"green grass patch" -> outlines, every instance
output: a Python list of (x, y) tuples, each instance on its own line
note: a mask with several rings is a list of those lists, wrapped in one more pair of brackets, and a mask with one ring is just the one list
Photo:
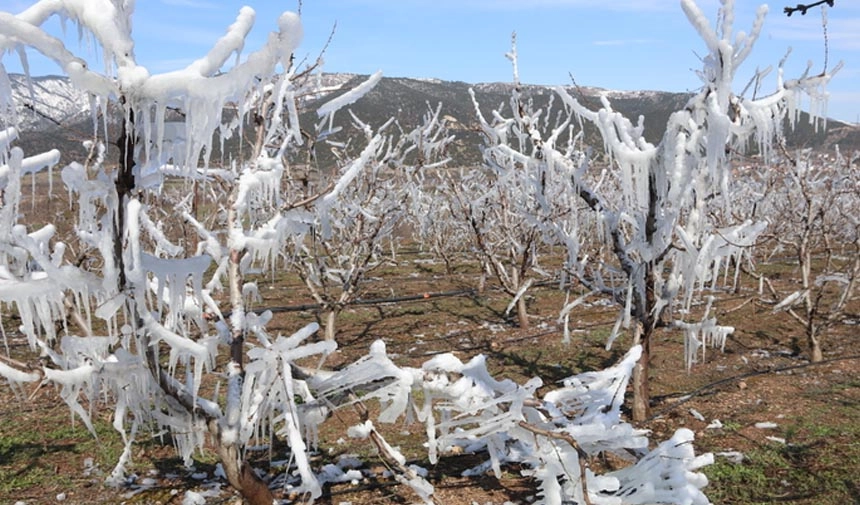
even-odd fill
[(712, 503), (760, 504), (780, 502), (815, 505), (840, 505), (856, 503), (860, 486), (860, 425), (850, 416), (840, 416), (837, 412), (820, 413), (799, 419), (786, 427), (782, 435), (787, 443), (766, 442), (745, 453), (743, 463), (733, 463), (724, 458), (717, 458), (715, 464), (703, 469), (710, 481), (706, 492)]
[[(56, 487), (73, 487), (77, 478), (89, 480), (95, 478), (103, 479), (116, 464), (123, 448), (121, 437), (113, 428), (110, 421), (97, 415), (92, 418), (97, 437), (93, 436), (79, 419), (72, 422), (69, 412), (64, 405), (60, 404), (50, 410), (46, 416), (27, 422), (9, 422), (0, 424), (0, 502), (18, 491), (42, 486), (47, 482)], [(84, 460), (91, 458), (97, 471), (88, 476), (84, 474)]]

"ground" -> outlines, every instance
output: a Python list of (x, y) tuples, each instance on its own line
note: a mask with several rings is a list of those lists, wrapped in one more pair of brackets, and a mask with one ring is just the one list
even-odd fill
[[(723, 351), (710, 349), (688, 373), (684, 367), (682, 333), (672, 329), (660, 329), (654, 349), (653, 386), (653, 418), (640, 425), (653, 431), (654, 442), (668, 438), (680, 426), (695, 431), (697, 453), (714, 452), (717, 461), (704, 470), (711, 481), (705, 492), (714, 504), (788, 503), (809, 505), (860, 503), (860, 351), (856, 350), (859, 316), (848, 317), (825, 337), (825, 363), (811, 365), (805, 358), (801, 329), (783, 314), (774, 314), (760, 302), (751, 282), (735, 292), (717, 292), (716, 310), (720, 323), (736, 326)], [(616, 314), (614, 307), (598, 304), (577, 309), (572, 318), (572, 341), (565, 345), (555, 320), (563, 299), (554, 286), (538, 287), (529, 299), (532, 328), (519, 330), (503, 313), (507, 301), (501, 291), (471, 292), (478, 279), (466, 266), (453, 273), (419, 255), (407, 252), (399, 256), (396, 264), (375, 271), (362, 296), (366, 299), (460, 290), (465, 294), (350, 308), (339, 317), (338, 350), (324, 365), (334, 368), (365, 354), (374, 339), (384, 339), (397, 364), (417, 365), (438, 352), (453, 351), (462, 359), (483, 352), (496, 375), (520, 380), (539, 375), (546, 385), (574, 374), (603, 367), (616, 361), (631, 343), (622, 336), (609, 352), (603, 348)], [(188, 490), (209, 495), (205, 503), (239, 503), (237, 496), (216, 475), (215, 457), (210, 453), (197, 454), (193, 470), (183, 467), (166, 439), (141, 435), (133, 459), (136, 476), (122, 489), (104, 487), (104, 478), (116, 461), (121, 447), (105, 405), (94, 405), (98, 439), (91, 436), (79, 420), (74, 420), (52, 386), (15, 392), (5, 385), (0, 386), (0, 503), (181, 503)], [(460, 477), (461, 471), (481, 461), (481, 455), (452, 455), (431, 466), (421, 451), (422, 426), (401, 423), (384, 428), (385, 435), (417, 464), (428, 468), (438, 504), (530, 503), (535, 487), (514, 468), (508, 468), (500, 480), (488, 475), (477, 478)], [(387, 476), (386, 469), (369, 444), (350, 441), (344, 431), (357, 420), (352, 411), (340, 411), (325, 423), (315, 464), (322, 465), (348, 455), (359, 455), (364, 462), (361, 480), (327, 486), (319, 504), (416, 503), (419, 498)], [(295, 279), (277, 277), (261, 283), (264, 306), (287, 307), (309, 302)], [(288, 334), (315, 318), (311, 311), (280, 311), (269, 329)], [(22, 360), (35, 359), (14, 331), (15, 321), (4, 306), (3, 321), (11, 354)], [(268, 450), (256, 455), (260, 468), (269, 468)], [(276, 463), (285, 456), (276, 446), (271, 457)], [(302, 497), (283, 495), (278, 498), (302, 502)]]

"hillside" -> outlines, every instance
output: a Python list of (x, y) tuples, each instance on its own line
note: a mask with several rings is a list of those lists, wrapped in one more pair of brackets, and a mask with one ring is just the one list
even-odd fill
[[(404, 128), (417, 124), (428, 108), (442, 104), (442, 110), (456, 139), (449, 152), (457, 166), (480, 163), (481, 137), (469, 89), (473, 89), (484, 114), (489, 114), (491, 109), (509, 105), (512, 87), (511, 83), (491, 83), (469, 84), (465, 82), (402, 78), (383, 78), (374, 90), (352, 106), (353, 113), (373, 125), (379, 125), (395, 116)], [(19, 106), (18, 111), (22, 132), (19, 144), (29, 154), (55, 147), (63, 151), (65, 162), (77, 158), (81, 142), (90, 138), (93, 126), (88, 97), (71, 86), (67, 79), (55, 76), (35, 77), (29, 81), (22, 75), (12, 75), (13, 94)], [(645, 116), (645, 137), (653, 143), (662, 137), (669, 114), (685, 105), (689, 94), (654, 91), (615, 91), (589, 87), (568, 89), (571, 93), (587, 106), (598, 108), (601, 94), (606, 93), (614, 108), (634, 120), (640, 115)], [(809, 116), (803, 113), (794, 130), (790, 130), (787, 139), (790, 147), (809, 147), (820, 150), (830, 150), (837, 144), (844, 150), (860, 150), (860, 127), (833, 121), (829, 122), (826, 129), (809, 124)], [(317, 106), (357, 86), (367, 77), (349, 74), (324, 74), (318, 81), (316, 94), (305, 98), (305, 125), (311, 125), (316, 119), (314, 112)], [(523, 87), (524, 96), (538, 106), (545, 106), (553, 94), (551, 87), (528, 85)], [(355, 132), (350, 128), (348, 114), (340, 113), (337, 120), (345, 127), (342, 137)], [(585, 142), (595, 146), (601, 145), (596, 131), (585, 130)], [(328, 165), (333, 162), (326, 152), (318, 152), (320, 165)], [(236, 148), (235, 143), (226, 147), (231, 150)]]

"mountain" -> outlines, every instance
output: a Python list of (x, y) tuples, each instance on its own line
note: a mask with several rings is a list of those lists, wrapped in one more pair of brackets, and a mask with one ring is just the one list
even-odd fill
[[(350, 107), (363, 122), (378, 126), (394, 116), (404, 128), (417, 124), (428, 109), (442, 102), (442, 111), (456, 140), (449, 150), (455, 164), (464, 165), (480, 163), (480, 147), (482, 140), (469, 90), (472, 89), (484, 115), (488, 117), (492, 109), (502, 106), (510, 111), (510, 98), (513, 85), (509, 83), (489, 83), (471, 84), (431, 79), (383, 78), (371, 92)], [(63, 152), (65, 161), (80, 158), (83, 153), (81, 142), (91, 138), (93, 129), (89, 98), (71, 86), (66, 78), (54, 76), (36, 77), (29, 80), (20, 75), (10, 75), (22, 133), (18, 144), (29, 154), (56, 147)], [(662, 138), (666, 122), (670, 114), (684, 106), (690, 94), (653, 91), (614, 91), (588, 87), (578, 87), (567, 90), (586, 106), (595, 109), (600, 105), (600, 94), (606, 94), (615, 109), (635, 121), (640, 115), (644, 116), (645, 138), (654, 144)], [(787, 140), (790, 146), (829, 150), (838, 144), (843, 150), (860, 150), (860, 127), (830, 120), (826, 129), (810, 126), (808, 114), (803, 113), (795, 128), (788, 133)], [(313, 111), (324, 102), (349, 91), (368, 77), (350, 74), (324, 74), (316, 80), (316, 92), (303, 98), (304, 110), (304, 124), (309, 126), (319, 121)], [(526, 85), (522, 87), (522, 95), (539, 107), (546, 106), (554, 92), (549, 86)], [(344, 127), (341, 138), (354, 133), (348, 112), (342, 110), (337, 116), (338, 123)], [(602, 144), (596, 131), (587, 129), (584, 133), (585, 143), (598, 147)], [(329, 154), (318, 152), (318, 163), (327, 165), (334, 162)], [(118, 113), (109, 114), (109, 124), (117, 125)], [(235, 143), (226, 145), (226, 149), (235, 149)], [(214, 152), (213, 160), (220, 156)]]
[[(456, 162), (460, 164), (480, 163), (481, 158), (480, 147), (482, 139), (469, 89), (473, 89), (484, 116), (489, 118), (492, 110), (503, 106), (509, 113), (511, 95), (514, 85), (510, 83), (490, 83), (468, 84), (463, 82), (404, 78), (383, 78), (378, 85), (363, 98), (352, 106), (352, 110), (365, 121), (379, 125), (391, 117), (398, 117), (403, 124), (416, 124), (429, 105), (434, 107), (441, 101), (443, 114), (451, 121), (450, 126), (457, 140), (452, 150)], [(589, 87), (571, 87), (566, 90), (584, 105), (596, 111), (601, 105), (600, 96), (606, 94), (614, 110), (619, 111), (635, 123), (641, 114), (644, 118), (644, 136), (649, 142), (656, 143), (663, 137), (669, 116), (686, 105), (692, 94), (655, 91), (620, 91)], [(811, 124), (808, 113), (801, 114), (793, 129), (786, 127), (788, 146), (795, 148), (812, 148), (818, 150), (831, 150), (838, 144), (843, 151), (860, 150), (860, 127), (829, 119), (825, 128)], [(545, 107), (555, 93), (552, 87), (535, 85), (523, 85), (521, 93), (537, 107)], [(585, 143), (600, 148), (603, 142), (595, 128), (586, 128), (584, 135)], [(343, 88), (320, 100), (327, 100), (354, 87), (366, 77), (356, 75), (354, 80), (344, 84)]]

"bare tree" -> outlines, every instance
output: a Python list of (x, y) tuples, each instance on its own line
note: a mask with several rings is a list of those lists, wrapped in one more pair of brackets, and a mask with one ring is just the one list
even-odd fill
[(775, 246), (771, 254), (785, 254), (798, 264), (800, 289), (789, 292), (763, 275), (762, 279), (775, 305), (773, 311), (784, 311), (803, 327), (811, 359), (814, 363), (823, 360), (822, 341), (828, 329), (837, 324), (845, 317), (848, 304), (854, 299), (860, 277), (860, 220), (857, 216), (857, 210), (860, 206), (860, 177), (855, 166), (856, 159), (844, 158), (838, 152), (835, 158), (806, 150), (793, 154), (786, 152), (785, 161), (768, 172), (767, 191), (763, 192), (757, 211), (770, 221), (769, 234)]
[(464, 223), (461, 216), (457, 214), (456, 200), (450, 197), (456, 193), (450, 189), (461, 176), (460, 170), (453, 167), (446, 167), (439, 170), (423, 170), (416, 172), (417, 177), (411, 187), (409, 201), (409, 218), (413, 240), (417, 243), (423, 252), (428, 252), (444, 262), (447, 274), (453, 274), (458, 260), (466, 261), (472, 257), (469, 250), (471, 242), (471, 230)]
[(449, 205), (459, 225), (465, 227), (470, 237), (471, 247), (480, 260), (483, 275), (496, 280), (511, 300), (506, 312), (516, 308), (518, 327), (529, 328), (526, 294), (532, 283), (542, 275), (538, 260), (543, 235), (539, 227), (529, 217), (528, 208), (536, 203), (517, 185), (521, 180), (490, 171), (477, 170), (461, 170), (458, 176), (449, 177), (446, 191)]
[(365, 132), (365, 146), (360, 154), (343, 169), (344, 179), (349, 178), (349, 184), (338, 185), (315, 206), (312, 221), (312, 233), (301, 243), (293, 265), (313, 298), (324, 313), (325, 340), (334, 341), (336, 334), (336, 319), (339, 313), (359, 296), (361, 287), (370, 273), (384, 262), (384, 246), (387, 240), (397, 240), (393, 235), (408, 213), (408, 200), (422, 170), (442, 165), (447, 161), (442, 155), (450, 138), (445, 135), (444, 120), (440, 118), (441, 104), (435, 109), (430, 109), (419, 126), (408, 132), (402, 132), (393, 118), (376, 131), (353, 115), (358, 130)]

